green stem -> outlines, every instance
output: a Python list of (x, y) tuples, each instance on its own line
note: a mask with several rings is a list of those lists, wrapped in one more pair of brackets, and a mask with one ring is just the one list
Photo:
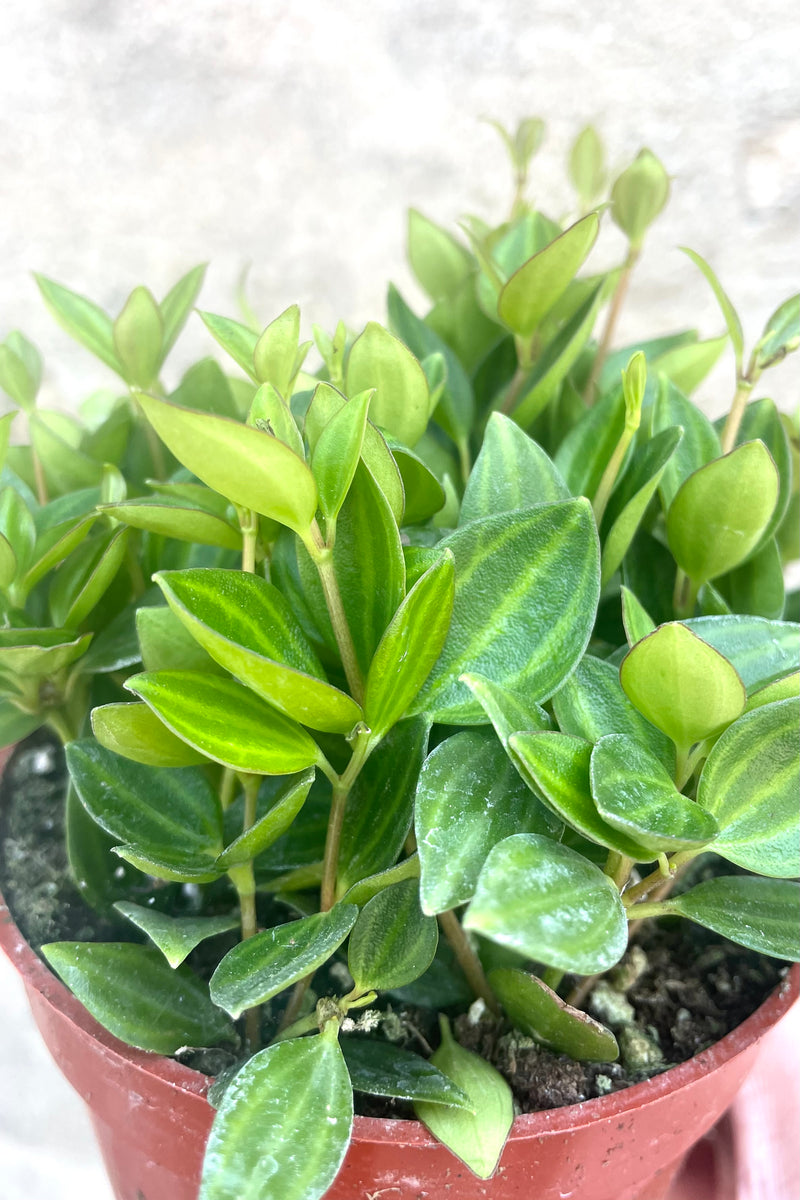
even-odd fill
[(605, 469), (592, 504), (596, 522), (599, 528), (611, 494), (624, 460), (625, 456), (636, 431), (636, 427), (626, 422), (621, 435), (613, 453)]
[(483, 999), (490, 1011), (499, 1016), (500, 1007), (497, 999), (489, 983), (479, 959), (472, 947), (466, 934), (454, 911), (450, 911), (438, 914), (439, 924), (452, 949), (468, 983), (475, 995)]
[(620, 893), (628, 881), (633, 864), (633, 860), (615, 851), (610, 849), (603, 872), (612, 880)]
[(721, 436), (721, 447), (723, 455), (729, 453), (734, 447), (750, 394), (759, 377), (760, 373), (755, 366), (755, 362), (751, 359), (746, 375), (738, 378), (736, 390)]
[(553, 991), (556, 991), (564, 977), (565, 972), (549, 966), (544, 972), (542, 976), (542, 982)]
[(229, 808), (234, 798), (236, 782), (236, 772), (231, 768), (224, 768), (223, 771), (220, 784), (220, 802), (223, 812)]
[(631, 244), (612, 298), (600, 344), (594, 359), (586, 389), (585, 398), (588, 405), (592, 405), (596, 398), (595, 393), (598, 380), (611, 346), (619, 317), (628, 289), (633, 268), (639, 256), (641, 247), (635, 247)]
[(63, 745), (65, 746), (77, 738), (78, 734), (73, 728), (68, 716), (61, 710), (53, 709), (48, 711), (46, 720), (46, 724), (57, 736)]
[(468, 438), (461, 438), (457, 443), (457, 447), (462, 478), (463, 483), (466, 485), (471, 472), (472, 464)]
[(528, 371), (521, 365), (519, 365), (505, 393), (499, 411), (506, 415), (510, 415), (516, 406), (528, 376)]
[(676, 575), (673, 597), (673, 608), (677, 619), (687, 619), (694, 615), (699, 587), (679, 566)]
[(649, 903), (643, 903), (636, 905), (634, 910), (628, 912), (629, 920), (635, 920), (637, 921), (668, 914), (670, 910), (669, 905), (658, 901)]
[(328, 824), (323, 862), (323, 874), (321, 886), (321, 911), (328, 911), (336, 901), (336, 879), (338, 870), (339, 850), (345, 812), (349, 793), (372, 749), (369, 733), (358, 734), (349, 764), (344, 772), (333, 784), (333, 794)]
[[(230, 869), (229, 875), (237, 891), (240, 909), (242, 942), (258, 933), (256, 903), (256, 891), (254, 870), (252, 860)], [(247, 831), (255, 823), (257, 816), (257, 802), (261, 779), (259, 775), (248, 774), (242, 776), (244, 792), (244, 805), (243, 832)], [(248, 1045), (253, 1052), (260, 1048), (261, 1009), (259, 1005), (246, 1010), (245, 1017), (245, 1028)]]
[(258, 529), (258, 521), (257, 516), (251, 509), (241, 510), (240, 519), (240, 527), (242, 535), (242, 571), (246, 573), (255, 573), (255, 558)]
[(326, 603), (350, 690), (356, 702), (363, 705), (364, 693), (364, 682), (358, 662), (352, 637), (345, 613), (332, 558), (332, 552), (323, 539), (316, 521), (313, 522), (310, 539), (304, 542), (317, 568), (325, 597)]
[(664, 887), (665, 883), (671, 883), (679, 869), (702, 852), (702, 848), (682, 851), (672, 855), (668, 860), (670, 872), (672, 878), (665, 881), (661, 867), (657, 868), (638, 883), (629, 888), (622, 896), (622, 901), (625, 908), (630, 908), (645, 898), (656, 889)]

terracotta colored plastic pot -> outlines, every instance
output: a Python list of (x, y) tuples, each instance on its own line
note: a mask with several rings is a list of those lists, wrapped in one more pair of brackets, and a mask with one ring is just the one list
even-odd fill
[[(552, 1200), (667, 1200), (671, 1184), (686, 1153), (724, 1114), (756, 1058), (760, 1038), (783, 1016), (797, 996), (800, 972), (797, 966), (755, 1013), (719, 1043), (684, 1064), (626, 1090), (578, 1105), (518, 1117), (494, 1178), (479, 1181), (416, 1122), (356, 1118), (354, 1137), (339, 1177), (325, 1200)], [(196, 1200), (204, 1148), (214, 1113), (205, 1099), (209, 1079), (171, 1060), (129, 1048), (102, 1029), (26, 944), (0, 897), (0, 943), (23, 976), (35, 1021), (61, 1071), (87, 1103), (117, 1200)]]

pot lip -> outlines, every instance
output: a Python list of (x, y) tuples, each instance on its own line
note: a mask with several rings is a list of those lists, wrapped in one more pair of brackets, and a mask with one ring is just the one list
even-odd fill
[[(614, 1093), (567, 1106), (525, 1114), (515, 1118), (509, 1140), (514, 1141), (576, 1129), (599, 1120), (619, 1118), (692, 1084), (699, 1078), (723, 1066), (762, 1038), (780, 1019), (800, 996), (800, 964), (794, 964), (759, 1008), (722, 1039), (694, 1057), (655, 1076)], [(48, 1005), (58, 1010), (64, 1018), (121, 1060), (167, 1084), (204, 1100), (212, 1079), (171, 1058), (130, 1047), (103, 1028), (31, 948), (16, 925), (0, 891), (0, 945), (19, 972), (27, 989), (37, 991)], [(419, 1121), (355, 1116), (354, 1136), (363, 1141), (415, 1145), (438, 1144)], [(14, 746), (0, 751), (1, 777)]]

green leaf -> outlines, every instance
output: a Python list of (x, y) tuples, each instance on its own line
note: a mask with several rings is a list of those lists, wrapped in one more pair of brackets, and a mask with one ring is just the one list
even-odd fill
[(746, 698), (745, 687), (734, 666), (716, 650), (681, 623), (669, 623), (661, 626), (634, 646), (625, 657), (620, 668), (620, 681), (628, 697), (645, 718), (669, 736), (680, 749), (686, 750), (695, 743), (719, 733), (742, 713)]
[(518, 337), (529, 338), (569, 284), (588, 255), (596, 240), (599, 228), (599, 215), (593, 212), (578, 221), (522, 265), (508, 280), (500, 291), (498, 302), (498, 314), (503, 321)]
[(31, 375), (23, 359), (14, 351), (7, 342), (0, 345), (0, 386), (17, 405), (24, 411), (30, 411), (34, 408), (37, 390), (36, 381)]
[(511, 414), (514, 420), (523, 427), (529, 427), (553, 398), (590, 338), (597, 315), (606, 298), (604, 283), (602, 279), (591, 291), (583, 303), (544, 349), (527, 381), (520, 401)]
[(430, 1061), (468, 1095), (471, 1111), (418, 1101), (414, 1106), (416, 1115), (437, 1139), (441, 1142), (479, 1178), (489, 1179), (494, 1173), (514, 1119), (513, 1095), (508, 1085), (499, 1072), (482, 1058), (458, 1045), (453, 1039), (447, 1018), (441, 1015), (442, 1042)]
[(113, 325), (107, 314), (91, 301), (35, 272), (34, 277), (47, 306), (60, 325), (71, 335), (116, 372), (122, 375), (123, 371), (114, 346)]
[(157, 949), (134, 944), (61, 942), (42, 946), (42, 952), (51, 966), (100, 1024), (129, 1045), (163, 1054), (172, 1054), (184, 1047), (204, 1047), (237, 1040), (232, 1024), (209, 1000), (206, 986), (185, 966), (174, 971)]
[(605, 469), (622, 435), (625, 418), (623, 390), (619, 387), (604, 396), (595, 404), (587, 410), (562, 441), (554, 457), (554, 463), (564, 479), (572, 495), (593, 496), (596, 492)]
[(151, 387), (157, 377), (162, 358), (163, 324), (160, 309), (148, 288), (140, 286), (133, 290), (113, 326), (113, 339), (115, 351), (122, 368), (123, 376), (130, 385), (143, 388)]
[(746, 406), (736, 438), (736, 446), (755, 440), (762, 441), (771, 455), (779, 474), (779, 495), (775, 510), (762, 535), (762, 544), (766, 543), (777, 531), (787, 512), (792, 492), (793, 483), (792, 448), (781, 415), (771, 400), (764, 398), (751, 402)]
[(778, 619), (784, 614), (785, 594), (783, 567), (776, 539), (772, 538), (731, 572), (717, 579), (716, 583), (720, 594), (726, 599), (733, 613), (744, 613), (771, 619)]
[(98, 518), (96, 514), (76, 521), (66, 521), (42, 532), (36, 541), (31, 565), (22, 578), (22, 586), (29, 592), (49, 572), (61, 563), (81, 544), (93, 527)]
[(213, 358), (204, 358), (187, 369), (182, 377), (179, 386), (169, 394), (170, 403), (193, 408), (216, 415), (240, 419), (242, 414), (234, 394), (231, 382), (225, 375), (218, 363)]
[(352, 1037), (342, 1039), (341, 1046), (354, 1089), (369, 1094), (471, 1109), (471, 1101), (464, 1091), (432, 1063), (409, 1051), (388, 1043), (362, 1037)]
[(675, 387), (687, 395), (691, 394), (706, 377), (719, 359), (728, 342), (728, 334), (704, 341), (696, 341), (689, 344), (670, 349), (655, 358), (651, 366), (654, 375), (662, 373), (668, 377)]
[(441, 655), (415, 703), (415, 711), (426, 712), (442, 723), (482, 723), (482, 709), (459, 678), (465, 672), (481, 674), (511, 691), (519, 691), (538, 702), (551, 696), (582, 655), (591, 632), (599, 593), (599, 556), (596, 529), (589, 504), (582, 498), (476, 520), (439, 543), (439, 548), (452, 550), (455, 560), (455, 598), (450, 630)]
[[(478, 881), (477, 891), (464, 917), (464, 927), (533, 959), (563, 970), (587, 975), (607, 970), (620, 959), (628, 944), (627, 921), (619, 893), (609, 877), (578, 853), (546, 837), (523, 833), (507, 838), (492, 849)], [(548, 734), (526, 735), (545, 739)]]
[(290, 778), (278, 794), (272, 808), (227, 846), (217, 861), (217, 865), (226, 869), (253, 861), (287, 831), (300, 811), (307, 798), (315, 777), (314, 769), (309, 769), (296, 777)]
[[(0, 701), (0, 749), (13, 745), (27, 737), (43, 724), (43, 718), (38, 714), (31, 714), (23, 711), (11, 700), (3, 698)], [(0, 693), (4, 690), (0, 678)]]
[(514, 733), (524, 731), (540, 731), (552, 729), (552, 722), (548, 714), (542, 707), (503, 688), (483, 676), (469, 673), (460, 676), (462, 680), (474, 695), (489, 718), (504, 748), (508, 751), (508, 740)]
[(319, 493), (319, 505), (327, 521), (335, 521), (350, 488), (361, 453), (369, 407), (373, 392), (367, 391), (345, 404), (323, 429), (316, 443), (311, 460), (311, 467)]
[(163, 326), (162, 345), (162, 358), (168, 354), (185, 324), (195, 303), (203, 282), (207, 264), (200, 264), (188, 272), (172, 287), (159, 306)]
[(680, 487), (691, 474), (715, 460), (721, 455), (721, 448), (718, 434), (710, 421), (668, 378), (661, 378), (652, 416), (652, 435), (677, 427), (683, 428), (683, 436), (675, 452), (667, 464), (661, 478), (659, 490), (665, 511), (667, 511)]
[(136, 631), (141, 649), (140, 657), (146, 671), (154, 671), (166, 669), (204, 670), (221, 673), (221, 669), (189, 634), (173, 612), (166, 606), (138, 608), (135, 614)]
[(118, 841), (159, 851), (170, 846), (178, 848), (188, 857), (214, 859), (223, 849), (221, 808), (218, 797), (199, 768), (166, 769), (144, 766), (120, 757), (91, 739), (71, 742), (67, 749), (67, 764), (78, 798), (97, 824)]
[(228, 916), (175, 918), (155, 909), (128, 902), (117, 902), (113, 907), (145, 933), (165, 957), (171, 968), (177, 968), (202, 941), (237, 928), (238, 922), (236, 915)]
[(246, 1009), (264, 1002), (322, 966), (343, 942), (355, 924), (359, 911), (354, 905), (338, 904), (330, 910), (262, 931), (233, 947), (223, 958), (212, 975), (210, 989), (212, 1000), (236, 1019)]
[(656, 854), (703, 846), (714, 841), (718, 831), (717, 823), (710, 814), (678, 791), (670, 774), (658, 759), (631, 737), (621, 734), (609, 734), (598, 741), (592, 752), (590, 770), (592, 794), (599, 813), (604, 820)]
[(554, 813), (589, 841), (608, 848), (637, 862), (649, 862), (656, 856), (625, 833), (606, 822), (598, 812), (591, 793), (590, 776), (592, 743), (571, 735), (546, 731), (539, 733), (521, 733), (513, 735), (509, 742), (509, 753), (518, 770), (537, 796), (541, 796)]
[(699, 269), (711, 287), (714, 293), (724, 318), (735, 354), (737, 377), (741, 377), (743, 368), (744, 338), (741, 322), (731, 302), (710, 265), (696, 252), (686, 247), (679, 247)]
[(669, 738), (642, 716), (627, 697), (622, 687), (618, 669), (607, 661), (586, 655), (553, 698), (553, 710), (561, 730), (594, 743), (608, 734), (626, 734), (656, 757), (670, 773), (675, 769), (674, 748)]
[(453, 607), (454, 585), (454, 569), (452, 553), (446, 550), (444, 554), (415, 584), (405, 597), (381, 639), (369, 668), (364, 701), (364, 717), (375, 738), (381, 738), (404, 715), (435, 665), (446, 639)]
[(789, 353), (800, 347), (800, 295), (794, 295), (780, 306), (769, 319), (756, 349), (755, 365), (757, 370), (761, 371), (779, 362)]
[(153, 427), (178, 460), (207, 485), (234, 503), (272, 518), (307, 537), (317, 506), (317, 489), (309, 467), (282, 442), (268, 434), (227, 419), (176, 406), (141, 393), (138, 399)]
[(412, 270), (423, 289), (433, 301), (451, 296), (458, 288), (475, 270), (475, 260), (468, 250), (448, 232), (413, 208), (408, 211), (408, 256)]
[(337, 1176), (349, 1143), (353, 1117), (352, 1088), (338, 1042), (324, 1035), (278, 1043), (251, 1057), (226, 1090), (213, 1123), (205, 1157), (199, 1200), (289, 1200), (319, 1200)]
[(36, 533), (33, 517), (25, 502), (18, 492), (12, 487), (4, 487), (0, 493), (0, 531), (6, 551), (7, 563), (3, 587), (8, 587), (17, 575), (25, 572), (29, 565), (34, 552)]
[(694, 618), (685, 622), (686, 627), (714, 648), (732, 663), (749, 692), (796, 669), (800, 651), (800, 628), (792, 622), (769, 621), (759, 617), (732, 615)]
[(459, 519), (460, 526), (483, 517), (568, 499), (570, 493), (559, 472), (545, 452), (510, 418), (496, 412), (489, 419), (482, 447), (468, 480), (461, 507)]
[(682, 432), (680, 428), (674, 427), (656, 435), (634, 454), (626, 471), (611, 496), (603, 524), (602, 582), (607, 583), (618, 569), (642, 521), (663, 474), (681, 440)]
[(481, 729), (457, 733), (439, 744), (426, 760), (419, 777), (415, 807), (415, 829), (421, 868), (420, 894), (423, 910), (430, 915), (446, 912), (472, 899), (483, 866), (493, 847), (513, 833), (550, 833), (553, 823), (517, 773), (493, 731)]
[(656, 626), (644, 607), (633, 592), (627, 587), (623, 585), (621, 589), (623, 623), (628, 643), (631, 646), (654, 631)]
[(218, 343), (237, 363), (254, 382), (259, 383), (254, 368), (254, 352), (259, 338), (250, 328), (234, 320), (206, 312), (200, 311), (199, 314), (208, 330)]
[(318, 730), (348, 734), (362, 717), (361, 710), (349, 696), (325, 682), (323, 670), (287, 600), (275, 586), (257, 576), (234, 570), (202, 568), (182, 571), (160, 572), (154, 577), (173, 612), (200, 646), (217, 662), (268, 703), (292, 719)]
[(596, 130), (590, 124), (580, 131), (571, 148), (568, 165), (570, 179), (584, 207), (592, 203), (601, 193), (605, 184), (606, 175), (603, 144)]
[(159, 847), (143, 847), (137, 844), (112, 846), (112, 853), (145, 875), (172, 882), (197, 885), (216, 881), (224, 873), (212, 856), (188, 854), (182, 848), (171, 845)]
[(49, 493), (59, 494), (99, 484), (103, 478), (103, 465), (80, 450), (73, 431), (59, 419), (62, 415), (38, 409), (29, 416), (29, 425), (32, 448), (42, 464)]
[(664, 911), (681, 915), (734, 942), (760, 953), (797, 962), (800, 958), (798, 951), (798, 934), (800, 927), (800, 886), (795, 882), (744, 876), (725, 876), (707, 880), (681, 895), (669, 898), (663, 905)]
[(100, 506), (100, 511), (129, 526), (184, 541), (241, 551), (242, 537), (240, 529), (207, 510), (187, 506), (162, 494), (156, 497), (139, 497), (135, 500)]
[(425, 755), (430, 724), (423, 718), (416, 717), (397, 723), (386, 735), (367, 760), (349, 794), (340, 844), (337, 878), (337, 895), (342, 896), (358, 882), (391, 867), (401, 854), (411, 825), (416, 784)]
[(438, 925), (434, 917), (423, 915), (420, 904), (418, 880), (409, 879), (385, 888), (364, 905), (353, 928), (348, 949), (348, 965), (356, 986), (361, 992), (387, 990), (404, 986), (422, 975), (433, 960), (438, 942)]
[(273, 385), (279, 394), (288, 400), (291, 394), (292, 385), (300, 365), (297, 361), (300, 330), (300, 308), (294, 303), (267, 326), (256, 342), (253, 353), (253, 363), (256, 377), (260, 383), (268, 382)]
[(745, 711), (748, 712), (754, 709), (776, 701), (797, 697), (800, 693), (800, 672), (795, 672), (757, 690), (749, 696)]
[(191, 748), (167, 729), (155, 714), (144, 703), (111, 703), (93, 709), (91, 716), (92, 731), (100, 744), (110, 751), (141, 764), (158, 767), (178, 767), (206, 763), (206, 758)]
[(795, 877), (800, 875), (800, 835), (797, 799), (800, 782), (797, 753), (797, 737), (800, 702), (796, 697), (761, 706), (742, 716), (726, 730), (709, 754), (698, 785), (698, 804), (715, 817), (721, 831), (712, 848), (721, 856), (749, 870), (773, 877)]
[(413, 447), (426, 429), (430, 413), (430, 401), (428, 384), (420, 364), (403, 343), (375, 322), (369, 322), (352, 347), (347, 363), (346, 388), (350, 396), (371, 388), (377, 389), (371, 405), (371, 417), (375, 423), (406, 445)]
[(634, 160), (615, 181), (611, 193), (611, 217), (629, 239), (633, 248), (639, 249), (649, 226), (664, 208), (669, 195), (670, 179), (662, 163), (650, 150), (643, 148)]
[[(442, 484), (434, 473), (418, 454), (409, 450), (394, 439), (389, 437), (388, 441), (391, 452), (399, 470), (405, 497), (405, 504), (402, 520), (405, 525), (421, 524), (441, 511), (446, 501), (446, 494)], [(422, 448), (421, 443), (417, 443), (417, 451)]]
[(51, 586), (49, 596), (50, 609), (54, 623), (74, 628), (81, 625), (106, 593), (124, 560), (128, 541), (128, 530), (119, 528), (108, 536), (84, 541), (70, 557), (61, 566)]
[(554, 1053), (562, 1053), (579, 1062), (615, 1062), (620, 1055), (616, 1039), (610, 1030), (580, 1010), (570, 1006), (536, 976), (514, 968), (499, 968), (490, 973), (489, 980), (511, 1023), (524, 1034), (531, 1037)]
[(77, 635), (71, 630), (54, 628), (40, 629), (10, 628), (0, 630), (0, 673), (7, 676), (43, 677), (54, 674), (79, 659), (86, 651), (91, 640), (92, 634)]
[(744, 560), (758, 544), (777, 505), (779, 482), (776, 466), (762, 442), (754, 441), (740, 446), (696, 471), (684, 481), (674, 498), (667, 515), (667, 534), (670, 548), (680, 567), (697, 583), (703, 583), (730, 570)]
[(170, 730), (192, 747), (209, 758), (235, 770), (256, 774), (281, 775), (300, 771), (320, 761), (320, 752), (307, 732), (234, 680), (194, 671), (159, 671), (152, 673), (140, 673), (129, 678), (124, 686), (147, 703)]

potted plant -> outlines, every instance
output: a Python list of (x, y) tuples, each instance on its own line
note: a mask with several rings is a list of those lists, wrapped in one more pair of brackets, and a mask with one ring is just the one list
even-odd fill
[[(205, 359), (168, 395), (160, 381), (162, 362), (195, 300), (203, 271), (192, 272), (160, 303), (137, 287), (116, 319), (51, 280), (38, 281), (55, 316), (124, 379), (130, 394), (92, 399), (87, 426), (36, 411), (37, 354), (18, 333), (0, 351), (0, 383), (30, 416), (31, 447), (11, 449), (0, 519), (6, 626), (0, 633), (5, 743), (45, 723), (64, 741), (69, 772), (68, 853), (79, 888), (104, 921), (126, 922), (127, 934), (49, 940), (40, 951), (85, 1010), (28, 954), (35, 1011), (67, 1073), (93, 1101), (117, 1196), (219, 1200), (365, 1195), (520, 1196), (663, 1197), (682, 1154), (728, 1104), (764, 1028), (791, 1000), (787, 979), (754, 1017), (693, 1060), (664, 1073), (664, 1040), (629, 1004), (638, 980), (659, 977), (653, 928), (704, 930), (715, 938), (709, 963), (732, 943), (781, 962), (798, 958), (797, 747), (799, 629), (782, 583), (797, 502), (796, 431), (768, 399), (750, 399), (761, 373), (800, 344), (798, 296), (779, 306), (749, 356), (735, 310), (707, 263), (689, 251), (717, 295), (728, 332), (707, 342), (688, 331), (613, 350), (615, 323), (647, 230), (667, 200), (669, 180), (657, 157), (643, 150), (611, 187), (610, 214), (630, 244), (619, 270), (580, 275), (598, 234), (605, 172), (597, 133), (584, 129), (569, 157), (579, 214), (564, 227), (525, 202), (525, 181), (544, 127), (531, 119), (506, 137), (518, 182), (512, 213), (498, 228), (470, 219), (462, 242), (413, 211), (409, 223), (410, 264), (434, 305), (423, 320), (390, 287), (388, 329), (371, 321), (359, 335), (313, 329), (322, 367), (309, 375), (295, 305), (263, 328), (202, 312), (206, 327), (248, 378), (234, 381)], [(513, 1119), (523, 1091), (515, 1064), (523, 1059), (572, 1079), (563, 1108)], [(730, 341), (737, 367), (733, 405), (716, 427), (688, 398)], [(413, 1104), (419, 1123), (355, 1118), (353, 1093)], [(218, 1076), (207, 1098), (207, 1077), (159, 1055), (176, 1055)], [(706, 954), (689, 940), (672, 955), (680, 963)], [(143, 1121), (156, 1143), (136, 1141)], [(118, 1038), (137, 1049), (120, 1059)]]

